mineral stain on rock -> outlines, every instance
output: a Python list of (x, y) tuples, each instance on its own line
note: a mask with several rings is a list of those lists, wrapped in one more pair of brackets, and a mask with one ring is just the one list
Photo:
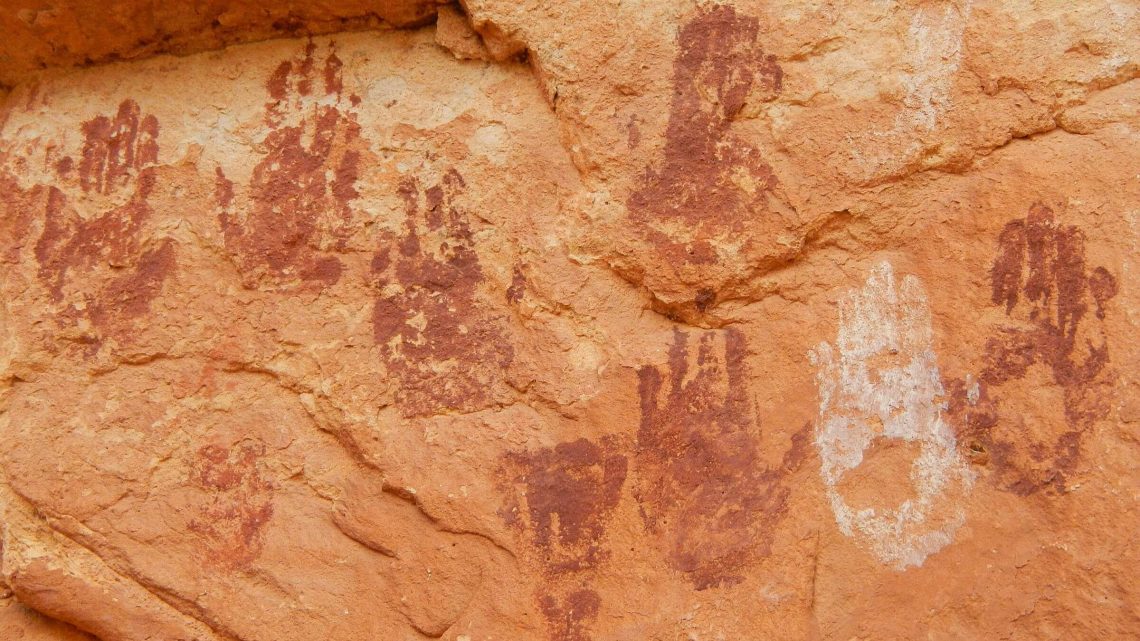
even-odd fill
[[(995, 329), (985, 345), (985, 364), (974, 389), (964, 381), (951, 382), (951, 411), (957, 417), (962, 438), (976, 455), (983, 451), (999, 488), (1024, 496), (1048, 487), (1060, 493), (1078, 462), (1082, 442), (1091, 426), (1107, 415), (1114, 376), (1109, 368), (1108, 340), (1103, 326), (1108, 302), (1118, 293), (1117, 279), (1102, 266), (1089, 270), (1085, 262), (1085, 235), (1077, 226), (1059, 224), (1053, 209), (1041, 202), (1031, 206), (1026, 217), (1009, 221), (998, 238), (998, 251), (990, 272), (993, 305), (1003, 307), (1009, 322)], [(1001, 387), (1025, 379), (1034, 367), (1041, 366), (1062, 393), (1063, 428), (1045, 430), (1022, 415), (1007, 415), (1000, 411)]]
[(756, 426), (748, 397), (745, 336), (738, 330), (689, 332), (676, 329), (665, 372), (651, 365), (638, 369), (641, 416), (634, 462), (635, 492), (641, 506), (644, 523), (673, 568), (685, 575), (700, 590), (742, 582), (746, 565), (769, 552), (774, 529), (786, 512), (789, 489), (784, 479), (808, 456), (807, 426), (796, 433), (779, 466), (766, 468), (761, 460)]
[[(46, 210), (46, 200), (50, 197), (58, 198), (53, 189), (40, 185), (30, 189), (22, 189), (15, 175), (4, 169), (0, 169), (0, 251), (0, 261), (8, 265), (18, 265), (21, 261), (21, 255), (29, 240), (30, 231), (37, 211)], [(0, 162), (4, 161), (4, 156), (0, 153)]]
[(475, 411), (493, 405), (503, 386), (504, 370), (513, 360), (514, 352), (499, 318), (484, 309), (476, 290), (485, 280), (467, 213), (457, 202), (467, 185), (456, 170), (448, 170), (437, 184), (424, 188), (418, 178), (406, 177), (398, 189), (406, 207), (403, 234), (385, 239), (385, 245), (375, 253), (372, 264), (378, 291), (372, 314), (374, 337), (398, 386), (395, 397), (404, 416), (423, 416), (448, 410)]

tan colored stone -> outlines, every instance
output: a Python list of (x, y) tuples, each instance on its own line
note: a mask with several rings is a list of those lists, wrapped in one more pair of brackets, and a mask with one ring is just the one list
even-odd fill
[(461, 60), (491, 60), (491, 55), (478, 33), (474, 30), (465, 14), (453, 6), (443, 6), (438, 9), (435, 33), (436, 42), (450, 51), (457, 58)]
[(78, 631), (72, 626), (52, 620), (13, 599), (6, 598), (0, 606), (0, 633), (6, 639), (17, 641), (90, 641), (93, 637)]

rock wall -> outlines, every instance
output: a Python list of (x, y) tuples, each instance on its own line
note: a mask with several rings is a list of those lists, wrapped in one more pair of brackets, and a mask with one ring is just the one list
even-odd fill
[(1137, 242), (1140, 237), (1140, 9), (1127, 2), (636, 2), (292, 3), (267, 10), (234, 0), (166, 4), (116, 0), (99, 13), (82, 3), (14, 3), (1, 11), (0, 83), (13, 87), (0, 104), (0, 516), (3, 534), (0, 633), (4, 639), (201, 640), (404, 639), (596, 641), (658, 639), (1134, 639), (1140, 630), (1137, 525), (1140, 521)]

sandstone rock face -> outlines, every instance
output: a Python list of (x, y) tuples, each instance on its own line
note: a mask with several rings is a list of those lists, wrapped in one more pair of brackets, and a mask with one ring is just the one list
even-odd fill
[(96, 3), (80, 0), (8, 0), (0, 13), (0, 27), (6, 36), (0, 43), (0, 88), (10, 87), (36, 71), (47, 68), (66, 68), (147, 57), (160, 53), (187, 53), (215, 49), (231, 44), (287, 35), (306, 35), (353, 30), (419, 26), (431, 21), (446, 0), (292, 0), (285, 2), (257, 2), (250, 0), (195, 0), (172, 2), (157, 0), (108, 0)]
[(229, 0), (167, 4), (116, 0), (99, 15), (82, 2), (17, 3), (4, 8), (0, 116), (0, 638), (22, 639), (182, 640), (539, 639), (554, 641), (672, 639), (1134, 639), (1140, 631), (1139, 371), (1140, 109), (1140, 9), (1126, 2), (638, 3), (294, 3), (275, 8)]

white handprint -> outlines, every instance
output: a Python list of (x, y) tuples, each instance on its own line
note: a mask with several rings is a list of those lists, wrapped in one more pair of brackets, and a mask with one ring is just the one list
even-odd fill
[[(824, 341), (809, 355), (817, 370), (820, 397), (820, 414), (814, 439), (821, 456), (821, 472), (840, 531), (865, 543), (880, 560), (900, 570), (921, 565), (928, 556), (948, 545), (964, 520), (964, 512), (954, 499), (969, 490), (973, 477), (957, 453), (954, 435), (943, 419), (943, 390), (933, 346), (930, 315), (924, 290), (918, 278), (907, 275), (897, 289), (891, 264), (885, 261), (874, 268), (862, 290), (849, 292), (841, 302), (839, 328), (835, 348)], [(852, 508), (840, 485), (846, 475), (864, 464), (864, 453), (881, 439), (895, 439), (918, 447), (909, 470), (911, 496), (893, 505)], [(872, 487), (870, 492), (882, 501), (882, 495), (898, 488)]]

